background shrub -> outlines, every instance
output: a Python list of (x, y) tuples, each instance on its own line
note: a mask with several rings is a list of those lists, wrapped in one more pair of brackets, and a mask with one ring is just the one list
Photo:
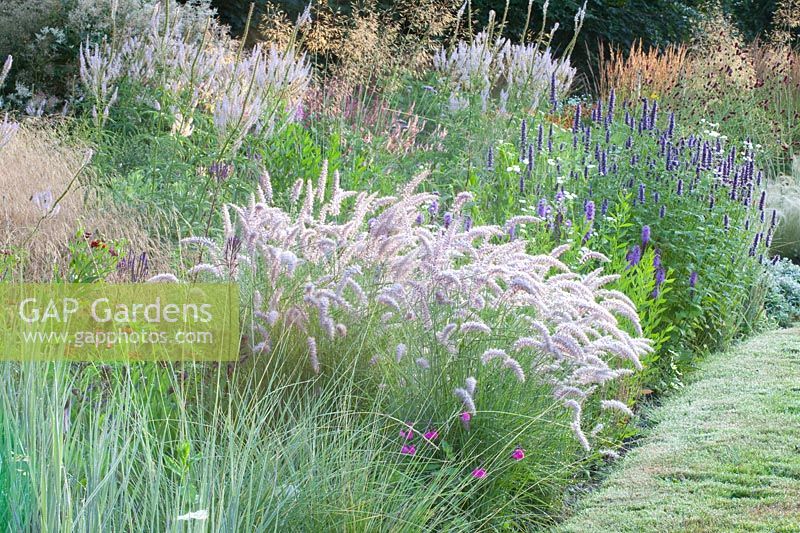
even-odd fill
[(789, 327), (800, 318), (800, 267), (787, 259), (781, 259), (772, 262), (767, 269), (768, 289), (766, 300), (766, 309), (769, 317), (775, 320), (780, 327)]

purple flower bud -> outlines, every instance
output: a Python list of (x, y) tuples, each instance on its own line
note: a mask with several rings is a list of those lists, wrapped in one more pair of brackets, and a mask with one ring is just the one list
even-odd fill
[(761, 193), (759, 201), (759, 205), (758, 207), (760, 211), (763, 211), (765, 206), (766, 194), (766, 190), (762, 190)]
[(468, 231), (467, 232), (471, 230), (473, 225), (473, 222), (472, 218), (468, 215), (467, 214), (464, 218), (464, 231)]
[(662, 205), (659, 212), (659, 217), (663, 219), (665, 217), (666, 213), (666, 205)]
[(730, 219), (728, 214), (726, 213), (725, 212), (723, 219), (723, 224), (724, 228), (726, 231), (729, 230), (730, 226)]
[(601, 204), (601, 213), (604, 217), (607, 213), (609, 208), (609, 201), (606, 197)]
[(642, 227), (641, 234), (642, 246), (643, 248), (647, 246), (647, 245), (650, 241), (651, 235), (651, 231), (650, 226), (646, 225)]
[(775, 209), (772, 210), (771, 218), (771, 222), (770, 224), (771, 228), (774, 228), (777, 224), (777, 210)]
[(577, 134), (579, 130), (581, 118), (581, 105), (579, 102), (576, 107), (573, 125), (572, 131), (577, 139)]
[(423, 222), (424, 218), (422, 213), (419, 213), (416, 218), (415, 221), (416, 225), (421, 225)]
[(656, 249), (654, 253), (653, 260), (653, 264), (654, 268), (658, 268), (662, 266), (660, 251), (660, 250)]
[(551, 75), (550, 86), (550, 102), (553, 110), (555, 110), (557, 106), (556, 82), (556, 75), (554, 70)]
[(439, 205), (437, 200), (433, 200), (430, 205), (428, 209), (428, 211), (431, 217), (437, 216), (439, 208)]
[(641, 183), (640, 185), (639, 183), (638, 194), (638, 198), (640, 203), (643, 204), (645, 203), (645, 184)]
[(490, 146), (488, 150), (487, 157), (487, 169), (489, 172), (493, 172), (495, 167), (494, 166), (494, 151), (492, 146)]
[(443, 217), (443, 223), (445, 228), (449, 228), (452, 222), (452, 215), (450, 212), (446, 212)]
[(696, 271), (692, 271), (689, 278), (689, 285), (691, 288), (695, 288), (697, 283), (698, 278), (698, 274)]
[(678, 196), (682, 196), (683, 192), (683, 179), (679, 179), (677, 183), (677, 188), (676, 192)]

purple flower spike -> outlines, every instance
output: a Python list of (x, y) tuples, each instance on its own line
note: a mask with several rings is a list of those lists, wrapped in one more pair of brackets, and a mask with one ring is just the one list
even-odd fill
[(697, 283), (698, 278), (698, 274), (696, 271), (692, 271), (689, 278), (689, 284), (690, 288), (695, 288)]
[(656, 270), (654, 275), (655, 277), (655, 283), (657, 288), (661, 286), (664, 282), (666, 279), (666, 272), (664, 268), (659, 266)]
[(445, 228), (449, 228), (452, 222), (452, 215), (450, 212), (446, 212), (443, 217), (443, 223)]
[(595, 217), (595, 206), (594, 202), (590, 200), (586, 203), (584, 211), (585, 211), (585, 217), (588, 222), (592, 222)]
[(473, 225), (473, 221), (471, 217), (468, 215), (464, 217), (464, 231), (468, 231), (467, 232), (471, 230)]
[(539, 123), (537, 131), (537, 152), (541, 152), (542, 151), (544, 136), (544, 132), (543, 125)]
[(520, 153), (524, 154), (526, 148), (528, 143), (527, 140), (527, 120), (523, 119), (521, 123), (520, 136)]
[(651, 114), (649, 120), (649, 129), (654, 129), (657, 118), (657, 114), (658, 106), (657, 101), (652, 102)]
[(641, 234), (642, 247), (645, 248), (650, 241), (651, 237), (651, 231), (650, 226), (646, 225), (642, 227)]
[(613, 117), (615, 108), (615, 92), (613, 88), (612, 88), (609, 95), (606, 121), (609, 125), (613, 121)]
[(548, 213), (547, 205), (547, 201), (544, 199), (540, 199), (537, 206), (537, 215), (541, 218), (546, 218), (546, 217)]
[(642, 253), (641, 249), (639, 245), (635, 245), (628, 253), (626, 257), (629, 263), (629, 268), (637, 265), (641, 260)]
[(662, 205), (659, 212), (659, 216), (662, 220), (665, 217), (666, 213), (666, 205)]

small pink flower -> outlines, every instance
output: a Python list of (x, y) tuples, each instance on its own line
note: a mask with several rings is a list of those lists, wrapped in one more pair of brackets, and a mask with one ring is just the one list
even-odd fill
[(525, 456), (525, 452), (522, 447), (518, 446), (511, 454), (511, 458), (517, 461), (523, 460)]
[(435, 430), (429, 430), (423, 435), (426, 440), (432, 441), (437, 439), (439, 435), (437, 431)]
[(475, 469), (472, 472), (472, 477), (479, 479), (485, 478), (487, 474), (487, 473), (485, 469), (480, 467)]
[(400, 454), (413, 456), (416, 452), (416, 450), (415, 446), (411, 445), (403, 445)]
[(405, 439), (408, 440), (412, 439), (414, 435), (413, 430), (413, 423), (405, 422), (406, 427), (407, 429), (406, 430), (402, 429), (400, 431), (400, 437)]
[(469, 422), (471, 419), (471, 414), (468, 412), (463, 412), (460, 416), (462, 422)]

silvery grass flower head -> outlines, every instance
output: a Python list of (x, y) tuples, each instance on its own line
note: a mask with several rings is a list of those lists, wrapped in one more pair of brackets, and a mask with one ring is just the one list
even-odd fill
[(101, 122), (106, 120), (116, 98), (118, 84), (126, 79), (183, 100), (187, 109), (201, 109), (210, 112), (219, 137), (226, 147), (238, 148), (248, 132), (268, 133), (274, 130), (277, 120), (293, 120), (292, 113), (303, 99), (311, 80), (310, 63), (292, 48), (284, 50), (275, 45), (257, 45), (240, 55), (215, 21), (209, 21), (209, 32), (198, 32), (174, 13), (167, 13), (158, 5), (153, 9), (149, 30), (123, 38), (119, 45), (113, 47), (106, 41), (95, 44), (87, 42), (80, 47), (80, 77), (83, 89), (94, 105), (93, 114)]
[(13, 57), (9, 54), (4, 61), (2, 69), (0, 69), (0, 89), (2, 88), (8, 75), (9, 74), (13, 64)]
[(570, 64), (568, 57), (556, 58), (549, 47), (543, 50), (536, 44), (512, 44), (508, 39), (501, 37), (492, 37), (488, 31), (479, 32), (469, 41), (459, 41), (452, 49), (442, 48), (433, 56), (433, 69), (444, 75), (446, 82), (453, 90), (450, 105), (451, 110), (457, 110), (469, 105), (468, 101), (462, 100), (455, 106), (453, 100), (458, 92), (468, 93), (475, 92), (484, 95), (484, 107), (489, 94), (501, 94), (501, 109), (509, 98), (517, 100), (525, 99), (526, 103), (542, 100), (545, 94), (551, 102), (567, 92), (573, 81), (576, 71)]
[(10, 142), (15, 135), (19, 129), (19, 124), (13, 121), (9, 120), (8, 114), (6, 113), (2, 122), (0, 122), (0, 149), (1, 149)]
[(55, 201), (54, 195), (51, 190), (47, 190), (34, 193), (31, 197), (31, 202), (42, 211), (43, 216), (48, 217), (56, 216), (60, 210), (60, 206)]
[[(423, 226), (415, 223), (419, 213), (442, 202), (436, 194), (418, 191), (428, 173), (418, 175), (391, 197), (342, 189), (336, 173), (331, 185), (325, 176), (301, 184), (293, 204), (284, 209), (267, 198), (265, 183), (259, 184), (249, 201), (243, 205), (227, 204), (222, 211), (224, 240), (239, 239), (237, 248), (226, 254), (225, 245), (209, 239), (188, 238), (182, 244), (203, 247), (206, 262), (195, 266), (189, 273), (223, 279), (246, 277), (255, 284), (253, 328), (259, 335), (252, 348), (269, 346), (271, 337), (294, 335), (307, 341), (307, 356), (314, 371), (323, 375), (320, 344), (334, 346), (346, 336), (347, 325), (360, 324), (366, 312), (380, 318), (381, 331), (391, 334), (412, 326), (418, 334), (386, 349), (367, 370), (378, 373), (381, 381), (398, 395), (420, 394), (415, 388), (407, 386), (413, 376), (432, 371), (416, 361), (423, 355), (431, 368), (438, 363), (420, 342), (433, 342), (442, 353), (453, 354), (464, 341), (481, 335), (491, 344), (478, 353), (465, 352), (458, 355), (477, 372), (484, 367), (499, 379), (510, 379), (522, 386), (532, 377), (552, 381), (558, 401), (582, 402), (602, 385), (642, 368), (640, 357), (652, 350), (643, 336), (635, 305), (622, 293), (604, 288), (618, 277), (604, 274), (600, 267), (584, 275), (574, 271), (560, 259), (570, 246), (561, 246), (546, 254), (530, 254), (525, 241), (501, 238), (522, 224), (542, 224), (539, 216), (514, 216), (502, 226), (467, 225), (463, 210), (473, 200), (470, 193), (458, 193), (447, 210), (452, 218), (447, 228), (440, 219)], [(476, 377), (452, 377), (451, 402), (466, 430), (479, 409), (481, 398)], [(512, 331), (498, 330), (495, 317), (508, 311), (518, 316), (523, 326)], [(441, 308), (460, 311), (442, 326), (434, 318)], [(608, 259), (587, 250), (587, 259), (605, 263)], [(399, 372), (402, 380), (382, 379), (386, 371)], [(583, 435), (578, 418), (572, 421), (576, 437)], [(226, 255), (231, 255), (236, 269), (225, 269)], [(631, 324), (633, 335), (621, 327), (619, 318)], [(540, 363), (541, 359), (558, 366), (558, 371)]]

